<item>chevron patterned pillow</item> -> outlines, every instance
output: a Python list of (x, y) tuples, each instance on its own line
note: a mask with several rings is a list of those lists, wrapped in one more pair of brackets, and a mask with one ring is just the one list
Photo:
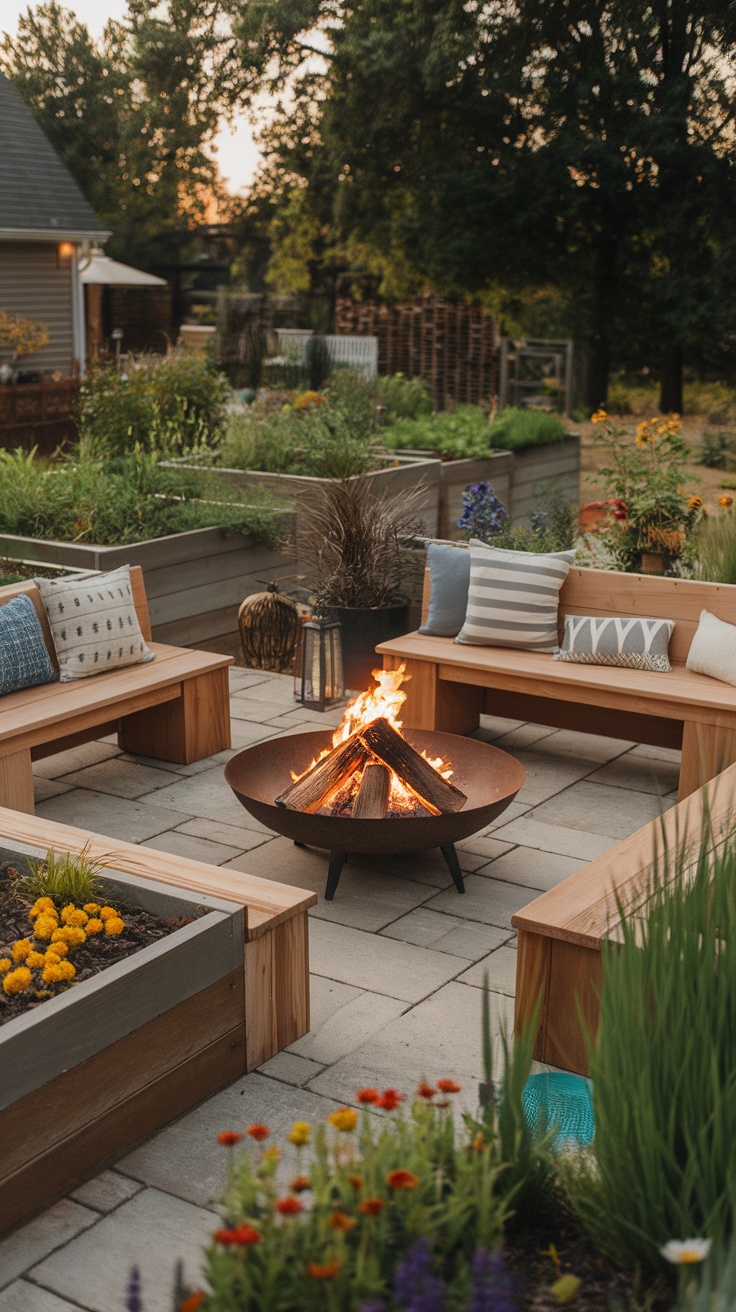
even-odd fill
[(573, 663), (618, 666), (668, 673), (671, 669), (668, 653), (669, 642), (674, 626), (674, 621), (664, 619), (621, 617), (597, 617), (566, 615), (562, 646), (553, 658)]

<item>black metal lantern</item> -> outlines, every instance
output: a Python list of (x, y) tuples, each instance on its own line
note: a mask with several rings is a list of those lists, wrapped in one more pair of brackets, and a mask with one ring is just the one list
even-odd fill
[(295, 685), (295, 698), (307, 708), (322, 711), (342, 703), (345, 696), (340, 622), (332, 619), (314, 617), (302, 625), (300, 651), (296, 662)]

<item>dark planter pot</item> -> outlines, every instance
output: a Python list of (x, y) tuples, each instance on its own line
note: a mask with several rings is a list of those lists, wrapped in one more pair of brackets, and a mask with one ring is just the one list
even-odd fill
[(404, 634), (409, 631), (409, 601), (401, 601), (391, 606), (373, 609), (333, 608), (332, 613), (341, 623), (345, 688), (355, 691), (364, 691), (371, 685), (371, 670), (382, 665), (382, 658), (376, 654), (375, 648), (379, 643)]

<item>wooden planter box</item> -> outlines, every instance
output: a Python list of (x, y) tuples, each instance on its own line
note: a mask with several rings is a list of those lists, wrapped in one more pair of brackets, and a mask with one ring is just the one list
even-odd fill
[(124, 564), (139, 565), (143, 568), (154, 640), (180, 646), (201, 644), (237, 631), (237, 607), (247, 595), (262, 588), (261, 580), (293, 575), (296, 568), (293, 559), (247, 535), (226, 535), (220, 528), (204, 528), (119, 547), (49, 541), (0, 534), (0, 556), (67, 566), (82, 570), (110, 571)]
[[(109, 869), (104, 876), (105, 897), (117, 906), (132, 905), (165, 917), (195, 917), (193, 922), (0, 1027), (0, 1233), (97, 1169), (101, 1164), (246, 1072), (244, 906), (214, 896), (176, 889), (148, 878)], [(24, 855), (44, 856), (46, 850), (0, 838), (0, 860), (23, 864)]]

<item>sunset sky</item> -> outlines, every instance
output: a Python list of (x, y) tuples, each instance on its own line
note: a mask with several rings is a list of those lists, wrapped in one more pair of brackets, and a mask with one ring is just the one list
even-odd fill
[[(258, 151), (253, 139), (253, 132), (248, 122), (243, 119), (236, 124), (234, 131), (224, 126), (217, 139), (217, 156), (221, 172), (230, 190), (236, 191), (248, 185), (254, 173), (258, 159)], [(98, 36), (108, 18), (122, 18), (126, 9), (126, 0), (62, 0), (64, 7), (73, 11), (88, 27), (93, 36)], [(29, 8), (28, 0), (0, 0), (0, 31), (15, 34), (19, 15)]]

